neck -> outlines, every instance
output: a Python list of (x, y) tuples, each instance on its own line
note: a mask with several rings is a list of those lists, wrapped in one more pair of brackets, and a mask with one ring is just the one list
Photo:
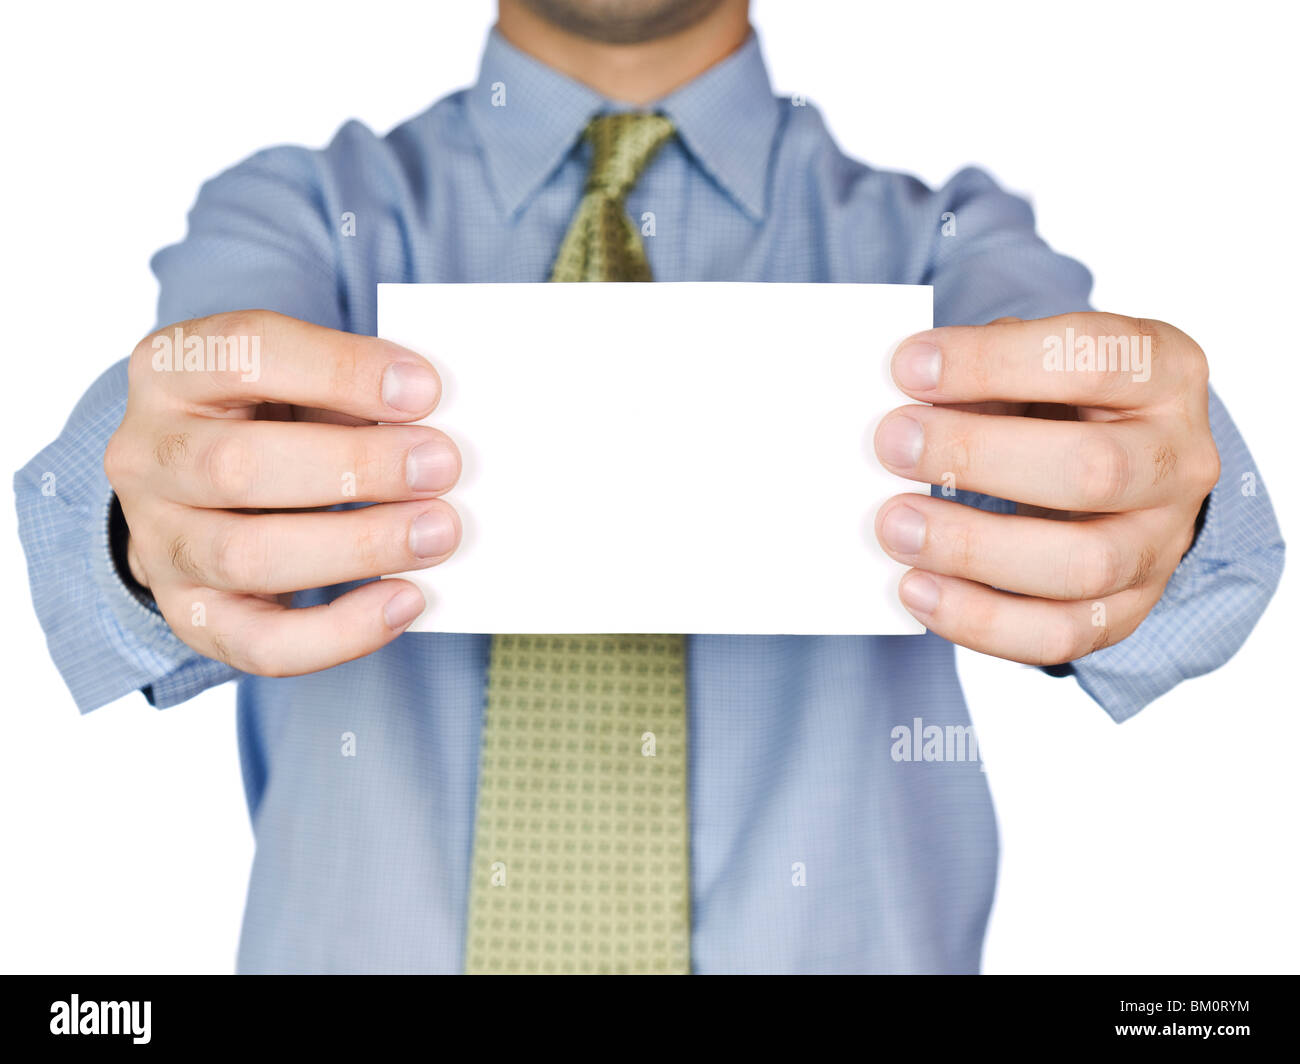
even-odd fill
[(581, 37), (545, 21), (520, 0), (499, 0), (497, 30), (510, 44), (561, 73), (583, 83), (610, 99), (641, 106), (659, 99), (698, 76), (741, 46), (749, 34), (748, 0), (724, 0), (699, 21), (678, 32), (650, 41), (628, 44), (612, 44)]

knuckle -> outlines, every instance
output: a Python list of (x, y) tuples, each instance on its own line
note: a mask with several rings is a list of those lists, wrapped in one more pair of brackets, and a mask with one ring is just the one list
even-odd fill
[(1152, 453), (1153, 483), (1157, 484), (1176, 471), (1180, 457), (1174, 447), (1168, 444), (1159, 444)]
[(1075, 483), (1080, 504), (1077, 508), (1092, 511), (1107, 511), (1123, 500), (1131, 481), (1131, 465), (1127, 450), (1115, 439), (1103, 435), (1093, 439), (1085, 439), (1076, 451), (1075, 468)]
[(1066, 559), (1064, 597), (1071, 600), (1093, 599), (1105, 596), (1122, 580), (1121, 548), (1112, 540), (1101, 535), (1089, 535), (1071, 549)]
[(1186, 378), (1196, 394), (1201, 395), (1208, 392), (1210, 375), (1209, 361), (1202, 347), (1194, 340), (1185, 334), (1181, 334), (1186, 342), (1182, 345), (1185, 353), (1184, 372)]
[(365, 383), (360, 379), (363, 372), (365, 360), (361, 345), (350, 342), (336, 344), (328, 369), (328, 384), (331, 395), (348, 396), (356, 394), (359, 387)]
[(154, 380), (153, 363), (155, 352), (155, 340), (168, 330), (160, 330), (144, 337), (134, 347), (127, 361), (128, 394), (135, 394)]
[(360, 570), (368, 574), (377, 574), (387, 572), (394, 553), (390, 546), (392, 537), (389, 529), (385, 528), (381, 529), (371, 522), (367, 522), (360, 527), (353, 542), (354, 555)]
[(158, 465), (168, 467), (181, 464), (189, 451), (190, 437), (188, 433), (180, 432), (166, 434), (160, 438), (154, 449), (154, 457)]
[(209, 637), (210, 647), (210, 656), (232, 668), (239, 668), (233, 651), (227, 638), (220, 633), (212, 632)]
[(269, 321), (269, 312), (257, 309), (242, 309), (218, 313), (197, 322), (195, 331), (205, 334), (225, 336), (262, 335)]
[(237, 506), (245, 504), (250, 497), (256, 476), (256, 460), (253, 453), (242, 440), (232, 434), (224, 434), (207, 446), (202, 462), (204, 475), (210, 488), (219, 500)]
[(178, 601), (167, 586), (153, 588), (157, 606), (168, 626), (174, 635), (192, 649), (208, 657), (214, 657), (212, 646), (212, 637), (210, 629), (195, 627), (192, 622), (193, 601)]
[(222, 523), (210, 542), (206, 564), (210, 580), (218, 586), (236, 590), (255, 590), (256, 559), (255, 540), (245, 523), (232, 521)]
[[(947, 609), (948, 613), (957, 615), (967, 624), (972, 633), (996, 631), (1007, 622), (999, 612), (996, 597), (976, 595), (967, 599), (958, 610)], [(945, 611), (945, 604), (941, 595), (939, 610)]]
[(1042, 626), (1040, 633), (1036, 665), (1060, 665), (1074, 660), (1081, 655), (1082, 638), (1074, 625), (1062, 618)]
[(351, 455), (352, 469), (355, 473), (358, 490), (368, 494), (386, 492), (390, 489), (405, 492), (406, 488), (405, 467), (405, 451), (369, 434), (359, 432), (354, 434), (355, 441)]
[(1149, 341), (1153, 361), (1167, 355), (1167, 337), (1172, 328), (1167, 323), (1155, 319), (1141, 318), (1134, 318), (1133, 323), (1133, 330), (1139, 339), (1145, 346)]
[(1133, 571), (1127, 583), (1126, 588), (1139, 587), (1143, 586), (1147, 583), (1155, 569), (1158, 562), (1158, 552), (1152, 545), (1146, 545), (1140, 552)]
[(259, 636), (254, 629), (240, 644), (236, 652), (232, 656), (237, 663), (235, 667), (245, 672), (273, 678), (285, 674), (280, 658), (269, 645), (269, 639)]
[(1134, 330), (1142, 341), (1149, 344), (1153, 373), (1164, 371), (1170, 383), (1185, 382), (1195, 392), (1203, 394), (1208, 390), (1209, 364), (1203, 349), (1193, 338), (1171, 324), (1157, 319), (1137, 318), (1134, 322)]
[(973, 387), (979, 395), (988, 395), (995, 391), (997, 382), (1004, 371), (1006, 359), (1005, 345), (1000, 342), (995, 330), (984, 328), (972, 330), (969, 340), (971, 357), (965, 362)]
[(242, 633), (240, 652), (242, 670), (271, 678), (281, 678), (302, 674), (301, 666), (295, 666), (293, 659), (286, 651), (286, 632), (282, 632), (277, 624), (265, 619), (259, 619)]
[(970, 527), (964, 523), (957, 523), (951, 528), (948, 538), (949, 561), (955, 572), (962, 574), (972, 573), (977, 554), (973, 535)]
[[(943, 450), (943, 468), (945, 472), (951, 472), (956, 478), (958, 484), (966, 482), (970, 477), (970, 473), (976, 462), (975, 456), (977, 444), (976, 438), (964, 432), (956, 432), (949, 435)], [(930, 433), (927, 426), (927, 438)]]
[(1219, 482), (1222, 471), (1221, 457), (1216, 446), (1212, 439), (1197, 465), (1196, 483), (1199, 490), (1204, 494), (1208, 494)]
[(134, 464), (131, 458), (132, 447), (120, 429), (107, 439), (103, 459), (103, 468), (108, 481), (115, 488), (129, 476)]
[(203, 576), (195, 560), (190, 540), (183, 534), (179, 534), (170, 540), (167, 547), (168, 557), (173, 569), (191, 580), (198, 582), (202, 582)]
[(1093, 629), (1092, 637), (1083, 641), (1085, 645), (1076, 654), (1076, 659), (1088, 656), (1112, 644), (1112, 633), (1110, 627), (1104, 625)]
[(336, 662), (346, 660), (352, 647), (357, 643), (358, 631), (354, 616), (346, 605), (340, 606), (337, 599), (326, 606), (322, 617), (319, 644), (331, 648), (330, 657)]
[[(1131, 330), (1133, 334), (1133, 340), (1146, 357), (1149, 353), (1149, 363), (1147, 367), (1148, 379), (1164, 383), (1157, 386), (1164, 390), (1177, 380), (1177, 373), (1170, 377), (1168, 361), (1168, 351), (1165, 339), (1169, 326), (1162, 322), (1153, 319), (1137, 318), (1131, 320)], [(1122, 321), (1117, 327), (1123, 329)]]

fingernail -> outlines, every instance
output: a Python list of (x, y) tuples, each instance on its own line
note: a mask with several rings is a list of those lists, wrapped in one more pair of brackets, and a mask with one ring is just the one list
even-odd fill
[(417, 363), (394, 363), (388, 367), (383, 376), (381, 394), (383, 402), (391, 408), (413, 413), (422, 412), (432, 407), (438, 396), (439, 383), (436, 375), (429, 369)]
[(456, 452), (449, 444), (441, 441), (431, 441), (415, 447), (409, 452), (406, 467), (406, 477), (409, 488), (413, 491), (439, 491), (450, 487), (457, 477), (459, 462)]
[(896, 382), (906, 389), (917, 391), (931, 390), (938, 387), (942, 364), (941, 351), (932, 343), (919, 341), (904, 344), (893, 356), (893, 374)]
[(915, 614), (926, 616), (932, 613), (938, 603), (940, 591), (937, 582), (927, 574), (918, 572), (906, 577), (900, 587), (900, 596), (905, 606)]
[(884, 464), (895, 469), (910, 470), (916, 466), (920, 459), (924, 441), (923, 429), (918, 422), (908, 416), (894, 416), (886, 421), (879, 431), (876, 442), (877, 453)]
[(383, 615), (386, 625), (392, 629), (402, 629), (414, 621), (425, 608), (425, 601), (420, 591), (414, 587), (408, 585), (396, 593), (384, 606)]
[(881, 527), (882, 537), (887, 547), (896, 553), (909, 555), (919, 552), (924, 545), (926, 534), (926, 521), (921, 513), (907, 505), (897, 505), (885, 516)]
[(455, 524), (445, 511), (437, 510), (424, 513), (413, 521), (410, 529), (409, 543), (412, 553), (421, 558), (436, 557), (447, 553), (453, 549), (456, 535)]

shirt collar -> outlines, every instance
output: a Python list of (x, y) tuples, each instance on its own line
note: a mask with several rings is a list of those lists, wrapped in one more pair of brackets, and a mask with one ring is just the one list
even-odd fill
[(672, 119), (682, 142), (713, 179), (756, 221), (765, 217), (769, 163), (780, 120), (779, 104), (772, 92), (757, 35), (752, 32), (742, 47), (654, 106)]
[[(468, 92), (467, 113), (482, 145), (490, 180), (507, 214), (515, 214), (556, 170), (578, 140), (589, 119), (602, 111), (627, 110), (627, 104), (605, 99), (600, 93), (558, 72), (512, 46), (494, 28), (488, 36), (476, 85)], [(741, 48), (646, 110), (660, 111), (673, 120), (680, 140), (697, 162), (749, 216), (760, 221), (765, 215), (768, 166), (780, 118), (756, 35), (752, 33)]]

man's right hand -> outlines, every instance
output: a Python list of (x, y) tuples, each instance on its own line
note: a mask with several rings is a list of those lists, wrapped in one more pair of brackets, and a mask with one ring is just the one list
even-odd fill
[[(420, 590), (405, 580), (369, 582), (322, 606), (287, 609), (287, 593), (437, 565), (456, 549), (462, 532), (457, 514), (440, 496), (455, 484), (461, 470), (460, 452), (446, 434), (426, 426), (376, 424), (419, 420), (435, 407), (442, 389), (436, 372), (421, 356), (382, 340), (332, 330), (266, 311), (243, 311), (180, 323), (144, 338), (130, 357), (126, 416), (106, 447), (104, 466), (130, 529), (127, 556), (132, 576), (150, 591), (173, 631), (192, 648), (242, 671), (274, 677), (315, 671), (371, 653), (399, 635), (425, 607)], [(204, 340), (204, 352), (222, 350), (216, 338), (258, 340), (256, 365), (223, 369), (158, 369), (183, 363), (184, 351), (172, 351), (177, 330)], [(347, 511), (320, 511), (348, 501), (377, 504)]]

